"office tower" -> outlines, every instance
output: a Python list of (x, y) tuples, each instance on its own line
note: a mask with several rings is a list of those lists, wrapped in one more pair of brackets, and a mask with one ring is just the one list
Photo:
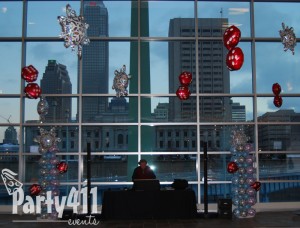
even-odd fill
[(18, 141), (17, 132), (15, 128), (13, 127), (15, 126), (9, 126), (5, 131), (4, 135), (3, 144), (11, 144), (18, 145)]
[[(193, 81), (190, 87), (192, 94), (198, 92), (204, 94), (219, 94), (230, 93), (230, 89), (229, 72), (226, 66), (226, 55), (228, 51), (224, 46), (222, 40), (210, 40), (209, 37), (221, 37), (228, 23), (228, 19), (224, 18), (198, 18), (198, 36), (205, 37), (209, 39), (198, 42), (198, 55), (199, 75), (196, 75), (196, 69), (195, 42), (191, 41), (180, 41), (182, 42), (173, 41), (169, 42), (169, 93), (175, 93), (179, 85), (178, 77), (182, 71), (190, 71), (193, 75)], [(231, 109), (229, 97), (200, 96), (199, 105), (200, 122), (220, 122), (231, 121)], [(184, 101), (177, 99), (170, 99), (170, 104), (169, 117), (170, 121), (196, 121), (197, 114), (196, 105), (196, 98), (191, 98)], [(195, 22), (194, 18), (175, 18), (170, 20), (169, 31), (169, 37), (191, 37), (195, 36)], [(212, 126), (201, 126), (200, 134), (202, 137), (201, 141), (208, 141), (208, 149), (217, 149), (224, 146), (222, 135), (222, 130)], [(196, 77), (199, 77), (199, 88), (196, 88)]]
[(45, 74), (44, 72), (43, 77), (41, 80), (41, 88), (43, 93), (46, 97), (46, 99), (49, 105), (49, 109), (48, 113), (45, 118), (47, 122), (70, 122), (72, 114), (71, 112), (72, 108), (71, 97), (47, 97), (47, 94), (72, 94), (72, 86), (68, 72), (66, 66), (57, 62), (56, 60), (48, 60), (48, 64), (45, 69)]
[[(86, 22), (89, 26), (87, 33), (91, 41), (90, 44), (83, 47), (82, 64), (82, 94), (108, 94), (108, 69), (109, 49), (108, 42), (104, 41), (93, 41), (93, 38), (102, 37), (108, 37), (108, 13), (107, 9), (102, 1), (84, 1), (83, 8), (83, 14)], [(83, 121), (88, 122), (93, 121), (96, 116), (106, 111), (108, 101), (106, 98), (94, 97), (84, 97), (82, 105), (82, 117)], [(80, 92), (79, 87), (77, 92)]]
[(246, 120), (246, 109), (245, 105), (240, 105), (240, 103), (232, 103), (232, 107), (231, 105), (232, 111), (232, 121), (235, 122), (245, 122)]

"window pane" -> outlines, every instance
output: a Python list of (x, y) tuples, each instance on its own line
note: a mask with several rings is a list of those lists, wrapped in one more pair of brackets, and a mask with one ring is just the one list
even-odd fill
[[(78, 58), (75, 52), (73, 52), (69, 49), (65, 49), (63, 43), (57, 42), (28, 42), (27, 45), (26, 59), (27, 65), (33, 65), (39, 72), (39, 78), (37, 82), (41, 87), (42, 91), (54, 94), (68, 94), (77, 93), (77, 84), (78, 78), (77, 71), (77, 64)], [(57, 83), (56, 89), (50, 87), (55, 85)]]
[(258, 107), (258, 121), (265, 122), (298, 122), (300, 121), (299, 117), (299, 113), (300, 111), (298, 107), (299, 102), (299, 98), (297, 97), (283, 97), (282, 100), (282, 105), (279, 110), (273, 103), (274, 98), (272, 97), (260, 97), (257, 99)]
[(0, 107), (2, 107), (0, 111), (0, 123), (6, 123), (4, 124), (13, 123), (19, 123), (20, 121), (20, 98), (7, 98), (1, 97), (0, 100)]
[(295, 32), (300, 30), (299, 22), (297, 24), (298, 18), (298, 13), (300, 8), (299, 3), (282, 2), (282, 3), (273, 2), (272, 4), (263, 2), (254, 2), (255, 18), (255, 35), (259, 37), (280, 37), (279, 33), (278, 31), (282, 29), (281, 25), (283, 21), (288, 27), (293, 27)]
[(171, 155), (143, 155), (142, 158), (147, 160), (147, 163), (155, 173), (157, 179), (161, 181), (174, 181), (174, 179), (185, 179), (189, 181), (196, 181), (197, 179), (196, 164), (196, 160), (192, 159), (191, 160), (191, 155), (187, 154), (183, 155), (184, 154), (175, 154)]
[(300, 186), (300, 182), (278, 182), (270, 183), (266, 182), (268, 183), (262, 183), (260, 193), (260, 202), (291, 202), (300, 201), (299, 192)]
[[(57, 179), (61, 182), (78, 182), (78, 156), (70, 155), (57, 155), (59, 156), (55, 156), (62, 162), (66, 162), (68, 165), (68, 171), (62, 174), (58, 174)], [(26, 156), (24, 157), (25, 161), (26, 173), (25, 178), (25, 182), (33, 183), (37, 182), (41, 179), (42, 175), (41, 176), (40, 171), (42, 168), (39, 164), (39, 162), (42, 157), (41, 155), (35, 155), (31, 156)], [(51, 175), (46, 175), (47, 179), (49, 177), (50, 179)]]
[[(154, 36), (159, 37), (176, 36), (170, 34), (169, 26), (172, 22), (172, 18), (194, 18), (194, 2), (192, 1), (150, 1), (149, 3), (142, 1), (141, 6), (141, 26), (142, 30), (141, 32), (141, 36)], [(142, 16), (148, 14), (146, 13), (147, 7), (149, 10), (149, 22), (147, 22), (146, 16)], [(149, 35), (147, 29), (147, 28), (149, 25)], [(177, 36), (187, 36), (182, 34)], [(169, 35), (168, 33), (169, 30)]]
[(157, 152), (161, 151), (174, 153), (179, 152), (185, 152), (196, 151), (196, 142), (194, 145), (193, 141), (197, 142), (196, 126), (167, 126), (161, 125), (163, 126), (142, 126), (142, 130), (141, 135), (142, 133), (142, 152), (153, 152), (151, 151)]
[(257, 93), (272, 93), (272, 85), (275, 83), (280, 83), (282, 91), (281, 94), (288, 93), (300, 93), (300, 83), (298, 79), (298, 74), (300, 67), (298, 63), (298, 59), (300, 58), (300, 53), (296, 51), (294, 57), (290, 51), (284, 52), (283, 49), (283, 45), (280, 43), (262, 43), (258, 42), (256, 45), (256, 56), (257, 78)]
[[(137, 152), (137, 139), (135, 135), (137, 132), (137, 126), (131, 126), (121, 125), (119, 126), (105, 126), (83, 127), (82, 130), (82, 141), (83, 151), (86, 151), (86, 146), (88, 142), (91, 143), (91, 151), (94, 152)], [(118, 141), (118, 137), (120, 134), (122, 137), (122, 141)]]
[[(115, 154), (113, 155), (92, 155), (91, 166), (91, 174), (92, 182), (122, 182), (131, 181), (134, 168), (137, 166), (137, 155), (123, 155)], [(87, 179), (86, 178), (86, 156), (83, 156), (84, 167), (83, 180)]]
[(0, 65), (1, 70), (0, 79), (1, 83), (0, 88), (0, 94), (20, 94), (20, 90), (21, 70), (21, 44), (17, 42), (0, 42), (0, 50), (1, 48), (0, 56), (1, 60)]
[[(216, 184), (212, 183), (208, 185), (207, 193), (208, 191), (208, 203), (214, 203), (214, 204), (218, 202), (218, 199), (225, 198), (230, 198), (231, 194), (231, 184)], [(205, 185), (201, 184), (201, 202), (204, 202), (204, 186)]]
[[(108, 32), (109, 36), (126, 37), (130, 36), (131, 22), (132, 9), (130, 8), (133, 7), (136, 11), (136, 5), (130, 2), (134, 2), (132, 1), (103, 1), (104, 4), (107, 9), (108, 13), (108, 25), (109, 27)], [(85, 13), (85, 18), (90, 17), (89, 14)], [(89, 23), (88, 18), (87, 21)]]
[[(178, 78), (182, 71), (187, 71), (193, 73), (194, 80), (192, 81), (191, 88), (194, 88), (196, 84), (195, 75), (195, 42), (185, 41), (183, 42), (171, 41), (169, 42), (143, 42), (141, 46), (141, 54), (144, 60), (141, 64), (142, 71), (141, 72), (141, 76), (143, 79), (141, 86), (142, 93), (156, 93), (161, 94), (176, 93), (177, 88), (180, 84)], [(151, 56), (149, 62), (145, 61), (147, 56)], [(192, 92), (196, 91), (191, 89)], [(149, 46), (150, 49), (146, 48)]]
[[(73, 123), (78, 122), (78, 113), (77, 115), (78, 110), (77, 107), (78, 103), (78, 99), (70, 97), (46, 96), (46, 100), (47, 100), (49, 107), (47, 116), (46, 114), (44, 123)], [(38, 102), (41, 100), (37, 99), (27, 99), (26, 97), (25, 102), (25, 123), (38, 123), (39, 121), (39, 116), (37, 110)], [(51, 90), (52, 84), (49, 84), (48, 88), (46, 88)], [(47, 95), (46, 91), (44, 94)]]
[(0, 127), (0, 151), (3, 152), (14, 152), (18, 153), (19, 149), (19, 127), (11, 126), (7, 126), (9, 127)]
[(225, 2), (221, 1), (217, 2), (218, 1), (208, 2), (203, 1), (199, 0), (198, 3), (198, 14), (199, 18), (217, 18), (214, 20), (223, 20), (224, 27), (226, 28), (232, 25), (238, 26), (241, 31), (242, 37), (250, 37), (250, 4), (246, 2)]
[(110, 123), (133, 122), (137, 122), (137, 116), (131, 113), (137, 113), (137, 97), (112, 97), (114, 98), (108, 97), (82, 97), (82, 122), (95, 122)]
[[(28, 1), (28, 7), (27, 30), (27, 36), (32, 37), (58, 37), (61, 33), (61, 27), (57, 19), (58, 16), (66, 16), (66, 5), (69, 3), (66, 1)], [(72, 8), (76, 11), (77, 15), (80, 15), (80, 1), (72, 1), (70, 4)], [(63, 39), (61, 43), (63, 46)]]
[(258, 140), (259, 150), (262, 151), (295, 151), (299, 150), (299, 147), (300, 125), (273, 125), (269, 124), (271, 125), (259, 125), (258, 128)]
[[(13, 1), (15, 2), (7, 1), (1, 1), (0, 4), (0, 10), (1, 8), (0, 15), (0, 26), (1, 28), (0, 33), (0, 37), (8, 37), (21, 36), (22, 32), (22, 11), (23, 1)], [(2, 47), (1, 50), (3, 50)]]

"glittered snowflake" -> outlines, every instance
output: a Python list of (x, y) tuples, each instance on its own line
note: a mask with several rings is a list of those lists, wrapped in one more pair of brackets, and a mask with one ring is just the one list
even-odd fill
[(123, 67), (119, 70), (121, 71), (115, 70), (114, 75), (115, 73), (115, 76), (113, 82), (112, 90), (113, 88), (116, 92), (116, 96), (118, 97), (122, 96), (126, 96), (128, 95), (128, 91), (127, 89), (131, 76), (126, 74), (126, 67), (124, 64)]
[(294, 32), (293, 27), (290, 27), (290, 28), (283, 23), (282, 24), (282, 30), (279, 31), (279, 32), (281, 39), (282, 43), (284, 46), (284, 51), (291, 50), (293, 55), (294, 55), (294, 49), (296, 45), (296, 37)]
[(54, 127), (53, 127), (49, 130), (51, 131), (48, 131), (42, 128), (40, 128), (40, 135), (35, 138), (34, 141), (38, 143), (39, 143), (39, 150), (42, 154), (43, 153), (47, 152), (50, 148), (58, 146), (57, 145), (57, 143), (61, 141), (59, 137), (58, 139), (56, 136), (55, 130), (57, 129)]
[(57, 18), (61, 26), (62, 32), (60, 36), (58, 37), (63, 38), (64, 38), (64, 45), (66, 48), (71, 47), (73, 52), (74, 51), (76, 46), (77, 46), (77, 54), (80, 59), (81, 59), (82, 55), (82, 45), (89, 44), (90, 40), (87, 36), (87, 30), (89, 26), (89, 25), (84, 22), (84, 17), (82, 16), (77, 16), (75, 11), (73, 10), (69, 4), (67, 4), (66, 7), (66, 17), (64, 16), (58, 16)]

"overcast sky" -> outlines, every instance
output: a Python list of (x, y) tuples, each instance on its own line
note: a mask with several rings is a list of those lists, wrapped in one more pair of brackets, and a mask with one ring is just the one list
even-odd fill
[[(272, 93), (272, 84), (278, 82), (281, 86), (284, 94), (300, 92), (299, 68), (300, 54), (296, 47), (294, 56), (290, 51), (284, 52), (281, 42), (273, 43), (256, 43), (256, 89), (258, 93)], [(260, 37), (274, 37), (279, 38), (279, 31), (283, 21), (286, 25), (294, 27), (296, 37), (300, 30), (300, 4), (294, 3), (255, 3), (255, 36)], [(30, 42), (27, 46), (26, 65), (32, 64), (40, 71), (39, 79), (41, 79), (49, 59), (53, 59), (67, 66), (73, 87), (73, 93), (77, 93), (77, 54), (64, 47), (62, 42)], [(56, 16), (65, 15), (65, 5), (70, 3), (79, 15), (79, 2), (35, 2), (28, 2), (28, 36), (45, 37), (43, 36), (57, 37), (61, 31)], [(149, 24), (150, 36), (161, 37), (168, 37), (169, 20), (176, 17), (189, 18), (194, 17), (194, 1), (157, 2), (149, 2)], [(198, 2), (198, 18), (229, 18), (229, 24), (236, 24), (240, 29), (243, 37), (251, 37), (249, 3), (213, 2)], [(16, 42), (12, 43), (2, 42), (0, 46), (1, 67), (0, 80), (0, 94), (18, 94), (20, 90), (21, 44)], [(150, 47), (151, 81), (151, 93), (168, 94), (168, 42), (151, 42)], [(130, 1), (105, 1), (104, 3), (108, 9), (109, 17), (109, 36), (130, 37)], [(21, 35), (22, 2), (7, 2), (0, 1), (0, 36), (12, 37)], [(244, 93), (251, 94), (252, 88), (251, 43), (240, 42), (239, 46), (244, 51), (245, 61), (242, 70), (230, 73), (230, 85), (231, 93), (236, 94)], [(114, 70), (118, 69), (124, 64), (130, 67), (130, 42), (109, 42), (109, 89), (111, 87), (114, 74)], [(17, 123), (21, 120), (19, 114), (20, 108), (19, 99), (0, 99), (1, 112), (0, 122), (4, 124), (11, 114), (10, 121)], [(258, 111), (259, 115), (269, 111), (279, 110), (272, 104), (273, 98), (258, 98)], [(25, 119), (37, 119), (38, 115), (35, 111), (38, 100), (32, 100), (26, 99)], [(283, 104), (282, 109), (293, 109), (299, 113), (299, 97), (295, 98), (283, 98)], [(247, 106), (247, 120), (252, 120), (252, 98), (234, 98), (233, 100)], [(166, 100), (157, 98), (152, 104), (152, 111), (158, 101), (162, 102)], [(76, 115), (76, 99), (73, 99), (73, 115)], [(1, 133), (6, 128), (0, 128), (0, 141), (2, 141)], [(115, 95), (114, 91), (110, 89), (110, 94)]]

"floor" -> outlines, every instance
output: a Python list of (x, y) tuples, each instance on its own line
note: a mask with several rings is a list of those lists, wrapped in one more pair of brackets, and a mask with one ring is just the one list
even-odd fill
[[(74, 220), (72, 220), (72, 224), (68, 224), (68, 220), (61, 220), (55, 223), (42, 221), (37, 220), (35, 216), (29, 215), (12, 215), (0, 214), (0, 227), (15, 228), (15, 227), (30, 228), (41, 227), (45, 228), (49, 227), (56, 228), (72, 226), (86, 227), (92, 225), (97, 225), (98, 227), (127, 228), (163, 228), (167, 227), (174, 228), (190, 228), (194, 227), (209, 228), (240, 228), (280, 228), (295, 227), (300, 228), (300, 216), (299, 211), (284, 211), (282, 212), (258, 212), (254, 218), (249, 218), (239, 219), (235, 218), (231, 219), (219, 218), (201, 218), (185, 220), (180, 219), (164, 220), (123, 220), (103, 221), (97, 218), (96, 218), (95, 222), (92, 217), (89, 224), (74, 224)], [(77, 222), (82, 222), (82, 220), (78, 220)]]

